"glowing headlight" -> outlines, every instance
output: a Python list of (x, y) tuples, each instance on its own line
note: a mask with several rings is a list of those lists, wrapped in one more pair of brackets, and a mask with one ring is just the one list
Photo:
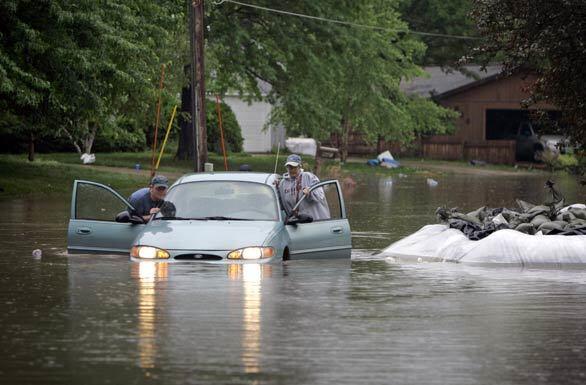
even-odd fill
[(157, 248), (149, 246), (134, 246), (131, 250), (131, 256), (136, 258), (149, 259), (167, 259), (171, 256), (167, 251)]
[(230, 252), (227, 257), (229, 259), (242, 259), (249, 260), (269, 258), (275, 256), (275, 250), (271, 247), (246, 247), (248, 248), (238, 249)]

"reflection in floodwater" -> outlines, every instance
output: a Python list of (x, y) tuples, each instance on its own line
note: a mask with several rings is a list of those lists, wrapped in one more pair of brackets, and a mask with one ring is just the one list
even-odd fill
[(243, 329), (242, 340), (242, 362), (244, 366), (245, 373), (260, 373), (260, 365), (259, 358), (261, 351), (260, 330), (261, 332), (261, 284), (263, 277), (269, 277), (272, 273), (272, 266), (264, 264), (230, 264), (227, 271), (229, 279), (236, 280), (242, 279), (243, 287), (243, 320), (242, 325)]
[(138, 328), (139, 338), (138, 342), (139, 358), (139, 366), (144, 369), (155, 368), (156, 344), (155, 332), (156, 326), (156, 292), (157, 284), (162, 281), (166, 281), (168, 274), (168, 264), (165, 262), (142, 261), (132, 265), (132, 274), (133, 278), (138, 279), (139, 286), (138, 311)]

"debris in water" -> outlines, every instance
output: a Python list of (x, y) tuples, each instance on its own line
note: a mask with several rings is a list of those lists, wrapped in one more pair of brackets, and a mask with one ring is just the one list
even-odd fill
[(32, 256), (35, 258), (40, 259), (42, 256), (42, 250), (40, 249), (35, 249), (34, 251), (33, 249)]
[(431, 178), (427, 178), (427, 182), (428, 186), (433, 187), (434, 187), (438, 185), (438, 181), (435, 180)]

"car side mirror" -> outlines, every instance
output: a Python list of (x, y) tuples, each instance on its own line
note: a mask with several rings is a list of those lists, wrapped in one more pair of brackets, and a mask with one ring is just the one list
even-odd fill
[(116, 215), (115, 221), (121, 223), (143, 224), (145, 223), (143, 218), (139, 216), (130, 214), (130, 212), (126, 210), (125, 210)]
[(286, 223), (288, 225), (294, 225), (313, 222), (313, 217), (310, 216), (305, 214), (299, 214), (299, 215), (289, 218)]

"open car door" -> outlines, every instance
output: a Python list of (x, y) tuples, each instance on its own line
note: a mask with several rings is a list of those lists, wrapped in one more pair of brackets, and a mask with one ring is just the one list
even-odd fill
[(132, 209), (131, 205), (119, 194), (109, 187), (95, 182), (76, 180), (73, 187), (71, 213), (68, 229), (67, 246), (68, 253), (75, 253), (128, 254), (135, 238), (144, 228), (144, 224), (119, 223), (115, 221), (116, 215), (122, 211)]
[[(322, 189), (325, 202), (324, 203), (329, 211), (329, 217), (317, 220), (315, 219), (309, 223), (286, 224), (286, 230), (289, 236), (290, 259), (337, 258), (350, 258), (351, 254), (351, 233), (349, 223), (346, 215), (343, 198), (338, 180), (331, 180), (318, 183), (310, 188), (310, 194), (317, 189)], [(305, 198), (305, 196), (298, 201), (295, 207), (298, 207)]]

